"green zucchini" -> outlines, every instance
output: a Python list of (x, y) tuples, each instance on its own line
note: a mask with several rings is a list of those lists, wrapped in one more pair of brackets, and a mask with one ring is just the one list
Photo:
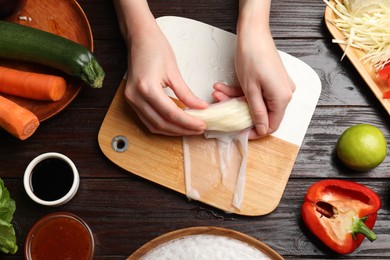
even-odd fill
[(54, 34), (26, 26), (8, 22), (0, 21), (0, 58), (38, 63), (58, 69), (72, 76), (77, 77), (85, 82), (90, 86), (94, 88), (98, 88), (102, 87), (105, 73), (92, 53), (85, 47), (77, 43)]

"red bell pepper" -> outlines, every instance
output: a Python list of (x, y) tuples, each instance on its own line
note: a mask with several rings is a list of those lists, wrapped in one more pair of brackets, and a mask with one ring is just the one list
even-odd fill
[(329, 180), (318, 181), (309, 188), (305, 197), (301, 210), (303, 221), (312, 233), (326, 245), (334, 251), (341, 254), (345, 254), (352, 253), (362, 242), (365, 236), (371, 241), (376, 240), (376, 234), (372, 231), (377, 217), (377, 212), (381, 206), (381, 201), (378, 195), (374, 191), (363, 185), (354, 182), (342, 180)]

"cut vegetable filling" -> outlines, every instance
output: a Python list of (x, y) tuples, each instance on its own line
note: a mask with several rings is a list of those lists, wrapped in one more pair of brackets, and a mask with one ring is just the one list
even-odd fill
[(333, 11), (338, 16), (331, 21), (343, 34), (346, 39), (334, 40), (332, 42), (345, 45), (345, 49), (342, 58), (343, 58), (350, 47), (353, 47), (363, 51), (365, 53), (361, 59), (364, 63), (368, 62), (377, 72), (390, 63), (390, 44), (389, 29), (390, 21), (389, 17), (390, 11), (390, 1), (386, 0), (357, 1), (347, 0), (334, 0), (335, 5), (331, 4), (329, 0), (323, 0)]

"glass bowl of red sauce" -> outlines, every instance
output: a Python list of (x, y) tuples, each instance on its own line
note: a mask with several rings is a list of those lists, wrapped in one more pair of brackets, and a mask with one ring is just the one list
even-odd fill
[(27, 260), (47, 259), (88, 260), (92, 260), (94, 255), (94, 240), (92, 231), (82, 219), (73, 214), (65, 212), (59, 212), (47, 215), (35, 223), (29, 232), (25, 244), (24, 253)]

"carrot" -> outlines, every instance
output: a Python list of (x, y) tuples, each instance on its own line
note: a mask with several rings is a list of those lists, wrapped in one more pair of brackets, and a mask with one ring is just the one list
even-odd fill
[(36, 130), (40, 123), (36, 115), (27, 109), (8, 99), (0, 96), (0, 127), (21, 140), (24, 140), (31, 136)]
[(40, 100), (44, 100), (57, 101), (61, 99), (64, 95), (66, 90), (66, 82), (64, 78), (58, 76), (22, 71), (8, 68), (0, 66), (0, 92), (13, 95), (31, 99)]

